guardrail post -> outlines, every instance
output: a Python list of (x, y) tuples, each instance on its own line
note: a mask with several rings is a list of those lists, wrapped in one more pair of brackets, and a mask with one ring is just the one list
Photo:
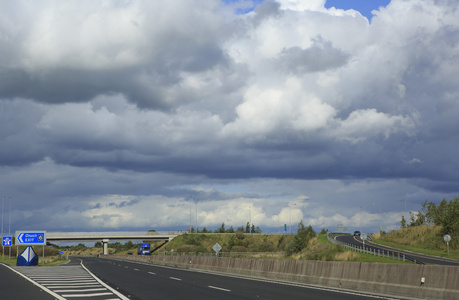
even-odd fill
[(405, 254), (403, 254), (403, 262), (405, 262)]

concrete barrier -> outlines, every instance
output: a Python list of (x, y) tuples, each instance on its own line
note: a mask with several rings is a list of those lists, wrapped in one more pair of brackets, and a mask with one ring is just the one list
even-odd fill
[[(411, 297), (419, 299), (459, 299), (459, 267), (450, 266), (364, 263), (355, 262), (283, 260), (251, 259), (181, 256), (172, 256), (155, 255), (151, 256), (113, 256), (119, 258), (140, 261), (155, 264), (188, 269), (205, 270), (224, 273), (248, 276), (267, 279), (325, 286), (330, 287), (404, 297)], [(421, 277), (425, 277), (425, 282), (421, 285)]]

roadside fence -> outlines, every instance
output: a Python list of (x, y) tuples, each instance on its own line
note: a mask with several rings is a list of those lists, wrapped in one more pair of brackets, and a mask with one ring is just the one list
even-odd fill
[[(378, 249), (369, 245), (364, 245), (360, 246), (347, 243), (341, 242), (335, 239), (337, 233), (327, 233), (327, 239), (333, 244), (341, 246), (349, 250), (361, 253), (364, 253), (387, 258), (404, 261), (410, 261), (416, 264), (424, 264), (421, 262), (415, 260), (417, 259), (406, 254), (395, 250)], [(330, 235), (335, 235), (333, 237)]]

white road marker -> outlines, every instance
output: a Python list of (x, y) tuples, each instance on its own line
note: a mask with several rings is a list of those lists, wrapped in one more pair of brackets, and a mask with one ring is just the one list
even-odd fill
[(213, 286), (209, 286), (207, 287), (211, 288), (223, 291), (230, 292), (231, 292), (231, 290), (218, 287)]
[(182, 279), (174, 277), (169, 277), (169, 278), (174, 280), (181, 281)]

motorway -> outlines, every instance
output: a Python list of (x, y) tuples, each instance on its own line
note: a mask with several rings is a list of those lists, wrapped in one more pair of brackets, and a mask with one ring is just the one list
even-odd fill
[[(106, 285), (110, 289), (98, 288), (104, 292), (88, 291), (81, 293), (99, 293), (104, 295), (88, 299), (185, 299), (189, 300), (198, 299), (285, 299), (293, 300), (298, 299), (340, 299), (345, 300), (356, 299), (395, 299), (392, 298), (351, 291), (347, 291), (321, 287), (284, 283), (202, 272), (125, 261), (107, 258), (87, 257), (83, 258), (71, 257), (71, 263), (61, 267), (14, 267), (14, 269), (22, 273), (30, 273), (33, 268), (33, 277), (37, 280), (43, 280), (43, 276), (54, 277), (56, 282), (46, 281), (46, 285), (63, 299), (68, 299), (85, 297), (74, 288), (59, 286), (59, 284), (70, 284), (71, 273), (82, 277), (82, 270), (89, 272), (101, 279), (99, 283)], [(0, 279), (2, 283), (5, 278), (16, 287), (20, 283), (22, 287), (13, 292), (9, 289), (1, 289), (2, 293), (1, 299), (54, 299), (58, 297), (36, 297), (36, 295), (44, 295), (44, 291), (27, 283), (13, 272), (5, 267), (1, 266)], [(77, 284), (86, 290), (91, 290), (96, 288), (84, 287), (84, 283)], [(59, 272), (59, 276), (54, 276), (54, 272)], [(65, 267), (69, 270), (65, 273)], [(43, 274), (39, 274), (43, 269)]]
[[(439, 257), (426, 255), (421, 254), (403, 250), (391, 248), (386, 246), (380, 245), (367, 240), (365, 243), (365, 249), (368, 250), (378, 252), (378, 249), (381, 254), (383, 250), (385, 253), (389, 252), (389, 256), (393, 256), (398, 257), (399, 253), (401, 258), (404, 254), (406, 259), (419, 264), (429, 264), (442, 265), (459, 266), (459, 261), (457, 260)], [(361, 247), (363, 246), (363, 242), (359, 236), (346, 235), (342, 234), (335, 237), (337, 241)]]

